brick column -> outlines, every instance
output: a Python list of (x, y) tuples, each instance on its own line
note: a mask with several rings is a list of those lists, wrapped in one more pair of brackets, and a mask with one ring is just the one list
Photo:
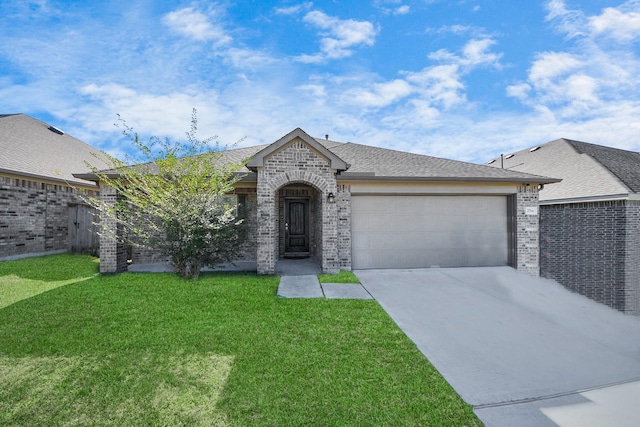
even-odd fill
[[(106, 217), (102, 214), (101, 219), (100, 248), (100, 273), (114, 273), (127, 271), (127, 260), (126, 245), (117, 239), (116, 236), (120, 236), (122, 231), (120, 226), (118, 226), (115, 220)], [(101, 183), (100, 186), (100, 197), (103, 202), (111, 206), (115, 205), (120, 199), (120, 197), (114, 188)]]
[(538, 190), (537, 186), (527, 186), (523, 185), (518, 187), (516, 198), (516, 230), (517, 236), (516, 240), (517, 250), (517, 271), (536, 276), (540, 275), (539, 260), (539, 207)]
[(351, 200), (350, 185), (338, 185), (337, 188), (338, 192), (337, 193), (336, 202), (338, 210), (338, 219), (337, 240), (339, 264), (339, 268), (344, 269), (351, 270)]
[(276, 229), (276, 215), (277, 217), (275, 198), (275, 194), (266, 178), (264, 169), (258, 169), (257, 192), (257, 270), (258, 274), (275, 274), (275, 266), (277, 245), (275, 241)]
[(337, 190), (336, 185), (329, 185), (326, 193), (322, 195), (322, 259), (322, 271), (326, 274), (334, 274), (339, 272), (338, 236), (338, 200), (335, 200), (335, 203), (329, 203), (327, 200), (327, 194), (331, 192), (336, 196)]

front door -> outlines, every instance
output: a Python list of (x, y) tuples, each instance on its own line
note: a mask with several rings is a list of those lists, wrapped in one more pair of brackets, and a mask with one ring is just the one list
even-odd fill
[(309, 250), (309, 199), (303, 198), (298, 198), (294, 199), (285, 199), (285, 254), (291, 255), (296, 254), (303, 255), (308, 254)]

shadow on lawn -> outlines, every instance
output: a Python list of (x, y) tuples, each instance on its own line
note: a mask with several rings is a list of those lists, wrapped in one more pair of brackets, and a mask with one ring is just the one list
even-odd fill
[(62, 254), (4, 262), (0, 262), (0, 309), (59, 287), (93, 278), (98, 272), (99, 262), (93, 257), (68, 254)]
[(91, 277), (99, 272), (99, 259), (86, 255), (82, 255), (65, 253), (65, 254), (50, 255), (17, 260), (0, 262), (0, 276), (11, 275), (26, 279), (45, 281), (60, 281), (81, 278)]

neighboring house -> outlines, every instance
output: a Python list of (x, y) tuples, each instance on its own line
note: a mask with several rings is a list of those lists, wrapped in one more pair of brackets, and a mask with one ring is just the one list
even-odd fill
[(555, 280), (572, 290), (623, 312), (640, 315), (640, 153), (565, 139), (560, 139), (539, 146), (517, 152), (488, 162), (493, 166), (507, 170), (538, 174), (561, 178), (562, 182), (544, 187), (540, 192), (541, 275)]
[[(274, 274), (277, 260), (282, 257), (315, 257), (325, 273), (346, 269), (448, 267), (509, 265), (529, 274), (538, 275), (538, 186), (558, 180), (513, 171), (351, 143), (344, 143), (312, 138), (299, 128), (270, 145), (225, 151), (230, 161), (252, 158), (241, 172), (244, 178), (237, 183), (235, 192), (252, 229), (244, 246), (245, 260), (256, 262), (259, 274)], [(101, 241), (101, 272), (115, 272), (127, 270), (127, 248), (105, 233)], [(113, 189), (101, 184), (101, 198), (112, 203), (118, 198)], [(134, 253), (133, 263), (154, 260), (147, 253), (138, 258)], [(86, 174), (77, 174), (86, 179), (96, 178)]]
[(98, 190), (94, 182), (76, 179), (71, 172), (88, 171), (85, 160), (96, 164), (94, 154), (99, 151), (59, 130), (24, 114), (0, 114), (0, 258), (12, 257), (49, 252), (57, 252), (77, 249), (97, 252), (98, 238), (87, 230), (92, 227), (92, 218), (78, 195), (78, 190), (92, 194)]

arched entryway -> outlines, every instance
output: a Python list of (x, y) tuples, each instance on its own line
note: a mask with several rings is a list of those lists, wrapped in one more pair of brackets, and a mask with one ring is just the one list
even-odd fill
[(302, 258), (315, 258), (322, 253), (322, 193), (310, 185), (303, 183), (291, 183), (277, 190), (276, 201), (278, 208), (278, 257), (291, 259)]

